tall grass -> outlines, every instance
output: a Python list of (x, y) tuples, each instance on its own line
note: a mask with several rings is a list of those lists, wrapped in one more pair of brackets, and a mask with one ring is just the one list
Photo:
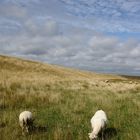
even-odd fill
[[(108, 125), (106, 131), (106, 139), (117, 140), (139, 140), (140, 138), (140, 84), (129, 84), (129, 80), (127, 78), (124, 84), (122, 84), (122, 80), (115, 80), (109, 83), (105, 83), (101, 80), (83, 79), (57, 78), (59, 77), (51, 79), (51, 76), (40, 71), (39, 72), (35, 71), (30, 72), (23, 67), (26, 70), (20, 69), (16, 69), (12, 70), (6, 69), (1, 65), (0, 76), (0, 140), (26, 140), (24, 139), (33, 140), (88, 140), (88, 132), (92, 132), (91, 131), (90, 119), (97, 109), (102, 109), (106, 111), (109, 120)], [(22, 135), (21, 130), (18, 123), (18, 115), (25, 110), (30, 110), (35, 117), (35, 125), (37, 129), (33, 130), (31, 133), (24, 136)]]

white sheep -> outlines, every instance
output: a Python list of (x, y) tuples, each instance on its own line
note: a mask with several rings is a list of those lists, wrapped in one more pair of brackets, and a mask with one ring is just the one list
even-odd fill
[(28, 134), (33, 125), (33, 120), (34, 122), (32, 115), (33, 114), (29, 111), (24, 111), (20, 113), (19, 118), (19, 122), (20, 126), (22, 129), (22, 134), (24, 134), (25, 130)]
[(104, 139), (104, 135), (103, 137), (104, 133), (104, 132), (107, 122), (107, 118), (106, 113), (102, 110), (98, 110), (91, 119), (91, 125), (93, 130), (90, 134), (89, 132), (89, 136), (90, 140), (93, 140), (97, 138), (99, 133), (101, 132), (102, 134), (102, 140)]

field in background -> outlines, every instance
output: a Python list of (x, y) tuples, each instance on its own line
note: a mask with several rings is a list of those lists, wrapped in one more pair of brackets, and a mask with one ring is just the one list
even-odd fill
[[(97, 109), (103, 109), (107, 113), (109, 121), (105, 134), (107, 140), (140, 140), (140, 78), (138, 77), (117, 76), (111, 75), (99, 74), (70, 69), (51, 65), (8, 57), (4, 56), (0, 56), (0, 140), (39, 140), (88, 140), (88, 133), (91, 132), (90, 120)], [(35, 117), (35, 129), (30, 135), (22, 136), (18, 121), (18, 115), (25, 110), (30, 110)]]

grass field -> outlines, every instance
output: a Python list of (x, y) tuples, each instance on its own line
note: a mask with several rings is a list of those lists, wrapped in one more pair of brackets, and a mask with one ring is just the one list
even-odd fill
[[(106, 140), (140, 140), (140, 77), (133, 77), (99, 74), (71, 69), (45, 64), (3, 56), (0, 56), (0, 140), (71, 140), (88, 140), (88, 134), (91, 130), (90, 120), (97, 109), (103, 109), (107, 114), (109, 121), (105, 134)], [(28, 135), (22, 136), (21, 129), (19, 126), (18, 119), (19, 113), (25, 110), (30, 110), (33, 114), (35, 118), (35, 129)]]

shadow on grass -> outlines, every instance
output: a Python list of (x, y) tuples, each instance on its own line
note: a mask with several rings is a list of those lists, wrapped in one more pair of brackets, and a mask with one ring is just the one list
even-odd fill
[(4, 128), (6, 125), (6, 123), (2, 122), (0, 124), (0, 128)]
[(116, 136), (117, 134), (117, 130), (114, 128), (111, 127), (106, 129), (105, 128), (104, 135), (105, 140), (111, 139), (111, 138)]
[(7, 107), (5, 104), (0, 104), (0, 109), (3, 110)]
[(31, 132), (32, 133), (36, 133), (36, 132), (40, 133), (43, 132), (47, 132), (48, 131), (48, 127), (47, 126), (43, 126), (38, 125), (34, 126), (33, 127), (33, 128)]
[(25, 131), (24, 133), (19, 133), (18, 132), (17, 137), (30, 137), (30, 136), (35, 134), (35, 135), (40, 133), (44, 133), (48, 131), (48, 127), (47, 126), (35, 125), (33, 126), (29, 129), (29, 133)]

